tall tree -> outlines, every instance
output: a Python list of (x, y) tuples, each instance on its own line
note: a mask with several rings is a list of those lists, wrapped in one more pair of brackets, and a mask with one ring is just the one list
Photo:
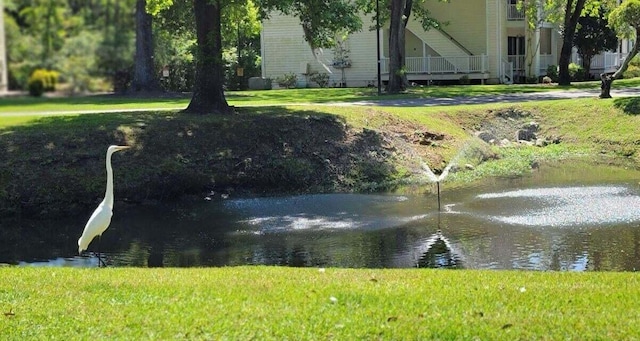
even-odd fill
[(586, 0), (565, 0), (566, 2), (563, 25), (563, 42), (558, 64), (559, 68), (559, 85), (570, 85), (570, 80), (569, 67), (573, 45), (573, 40), (578, 22), (584, 8)]
[(540, 39), (536, 38), (540, 30), (546, 22), (559, 22), (563, 17), (565, 0), (519, 0), (517, 4), (518, 8), (524, 12), (528, 31), (526, 35), (525, 60), (526, 69), (525, 71), (527, 78), (536, 77), (537, 71), (534, 66), (535, 64), (535, 56), (539, 53), (540, 47)]
[(224, 93), (224, 77), (222, 51), (221, 22), (223, 5), (227, 1), (215, 0), (193, 0), (196, 27), (197, 47), (195, 82), (192, 98), (185, 112), (203, 114), (212, 113), (225, 114), (233, 111), (227, 102)]
[[(380, 7), (376, 6), (376, 1), (366, 0), (357, 0), (358, 5), (365, 13), (379, 15), (381, 23), (389, 22), (389, 49), (388, 53), (389, 57), (389, 81), (386, 88), (387, 93), (397, 93), (405, 90), (408, 83), (405, 70), (406, 61), (405, 48), (405, 31), (412, 14), (420, 21), (424, 30), (441, 27), (442, 23), (432, 17), (428, 8), (425, 4), (427, 0), (380, 0)], [(441, 2), (447, 2), (450, 0), (437, 0)]]
[(20, 15), (28, 26), (27, 30), (35, 37), (39, 37), (41, 41), (42, 50), (40, 58), (40, 64), (44, 67), (53, 67), (52, 62), (52, 58), (57, 51), (63, 46), (69, 23), (64, 20), (68, 15), (68, 8), (65, 0), (34, 0), (28, 6), (24, 7), (20, 10)]
[(607, 14), (605, 8), (601, 8), (596, 16), (585, 16), (580, 18), (578, 22), (578, 27), (574, 36), (574, 45), (582, 59), (582, 65), (587, 75), (590, 75), (590, 65), (593, 57), (604, 51), (615, 50), (618, 44), (618, 40), (615, 32), (608, 25)]
[(410, 18), (413, 2), (413, 0), (391, 0), (390, 13), (389, 42), (389, 81), (386, 89), (388, 93), (397, 93), (406, 89), (408, 83), (406, 74), (404, 69), (406, 61), (405, 48), (405, 34), (406, 26)]
[(241, 90), (248, 88), (248, 78), (261, 75), (260, 62), (260, 43), (261, 21), (259, 17), (259, 10), (254, 1), (248, 0), (244, 6), (237, 5), (229, 8), (224, 14), (223, 22), (226, 23), (223, 27), (223, 39), (225, 66), (225, 84), (228, 89)]
[(156, 91), (160, 89), (157, 76), (154, 70), (154, 50), (152, 24), (152, 16), (146, 11), (146, 0), (136, 0), (136, 7), (135, 17), (136, 27), (136, 49), (134, 61), (134, 73), (131, 86), (131, 90), (138, 92), (141, 91)]
[(547, 22), (559, 24), (562, 29), (562, 35), (563, 43), (561, 49), (558, 63), (559, 69), (559, 85), (570, 85), (569, 65), (571, 61), (571, 56), (573, 45), (573, 41), (579, 18), (588, 15), (597, 15), (603, 2), (616, 0), (518, 0), (518, 7), (524, 10), (529, 30), (526, 54), (526, 64), (528, 65), (527, 76), (531, 77), (536, 76), (537, 70), (533, 70), (533, 58), (539, 51), (539, 40), (533, 39), (537, 32)]
[(0, 0), (0, 93), (5, 93), (8, 89), (8, 79), (7, 70), (8, 72), (7, 64), (6, 41), (5, 27), (4, 20), (4, 4), (3, 0)]
[[(222, 52), (222, 27), (223, 11), (226, 6), (239, 5), (243, 4), (246, 0), (234, 0), (230, 1), (214, 0), (193, 0), (193, 8), (195, 16), (196, 36), (197, 44), (195, 82), (191, 101), (185, 111), (189, 113), (216, 113), (220, 114), (229, 113), (233, 111), (227, 102), (224, 93), (224, 76)], [(332, 46), (335, 42), (335, 34), (340, 30), (354, 31), (360, 28), (360, 21), (357, 15), (356, 7), (347, 0), (260, 0), (256, 2), (263, 16), (267, 17), (269, 12), (277, 10), (285, 14), (293, 15), (299, 18), (304, 32), (304, 36), (312, 49)], [(151, 14), (171, 5), (174, 0), (148, 0), (148, 9)]]
[(608, 18), (610, 27), (613, 27), (621, 38), (629, 38), (634, 37), (634, 43), (631, 50), (623, 61), (621, 66), (613, 73), (604, 73), (600, 75), (601, 83), (601, 91), (600, 98), (611, 98), (610, 91), (614, 80), (620, 78), (627, 69), (631, 60), (635, 57), (639, 50), (640, 40), (640, 0), (626, 0), (611, 11)]
[(113, 85), (114, 91), (119, 92), (125, 91), (129, 86), (131, 79), (131, 67), (133, 64), (133, 57), (135, 53), (135, 32), (131, 29), (135, 27), (134, 18), (135, 0), (105, 0), (104, 11), (103, 26), (98, 28), (102, 31), (103, 38), (98, 49), (97, 56), (97, 66), (102, 74), (111, 77)]

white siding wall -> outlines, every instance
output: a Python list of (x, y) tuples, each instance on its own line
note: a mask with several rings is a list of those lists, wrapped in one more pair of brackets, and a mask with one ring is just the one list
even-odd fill
[[(498, 79), (501, 59), (506, 58), (506, 0), (452, 0), (448, 3), (429, 1), (424, 4), (441, 22), (450, 22), (443, 29), (473, 54), (478, 55), (488, 55), (488, 68), (492, 78)], [(326, 50), (315, 58), (304, 39), (302, 30), (297, 18), (278, 15), (273, 15), (270, 20), (263, 22), (262, 41), (262, 76), (274, 79), (292, 71), (298, 76), (298, 86), (314, 86), (303, 73), (301, 63), (308, 63), (311, 71), (329, 73), (322, 64), (326, 65), (330, 71), (330, 84), (339, 84), (341, 79), (341, 70), (330, 67), (333, 57), (333, 50)], [(367, 30), (371, 23), (371, 18), (363, 17), (363, 31), (350, 35), (347, 45), (352, 66), (345, 69), (347, 86), (365, 86), (369, 84), (376, 84), (377, 65), (376, 56), (376, 32)], [(423, 56), (423, 50), (417, 36), (407, 35), (407, 56)], [(384, 29), (382, 57), (387, 55), (388, 30)], [(427, 48), (427, 54), (433, 55), (434, 50)]]
[(485, 16), (486, 10), (486, 0), (451, 0), (447, 3), (436, 1), (426, 1), (424, 6), (428, 9), (435, 18), (442, 22), (449, 22), (448, 25), (443, 26), (443, 30), (453, 37), (467, 49), (475, 55), (487, 54), (486, 45), (486, 39), (487, 33)]
[[(301, 64), (308, 63), (311, 72), (330, 73), (330, 85), (339, 84), (342, 77), (341, 69), (336, 69), (331, 66), (334, 55), (333, 50), (325, 49), (318, 54), (317, 59), (313, 55), (311, 49), (304, 39), (302, 29), (297, 18), (280, 15), (273, 15), (270, 20), (263, 22), (262, 37), (262, 76), (274, 79), (281, 77), (285, 74), (293, 72), (298, 76), (298, 87), (315, 86), (317, 85), (309, 81), (307, 76), (303, 74)], [(345, 77), (348, 87), (365, 86), (370, 83), (375, 84), (377, 71), (376, 50), (376, 31), (368, 31), (370, 19), (363, 17), (363, 31), (353, 34), (348, 38), (346, 46), (349, 50), (349, 55), (352, 66), (345, 69)], [(273, 85), (278, 87), (274, 80)]]
[(484, 16), (485, 20), (486, 34), (484, 38), (486, 47), (486, 53), (488, 56), (488, 67), (491, 77), (488, 81), (490, 83), (498, 83), (506, 81), (501, 72), (503, 60), (507, 59), (506, 55), (507, 47), (507, 29), (505, 24), (506, 14), (506, 1), (502, 0), (486, 0), (485, 14)]

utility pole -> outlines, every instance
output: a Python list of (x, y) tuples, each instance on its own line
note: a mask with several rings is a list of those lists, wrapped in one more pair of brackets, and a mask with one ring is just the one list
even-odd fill
[(378, 95), (382, 95), (381, 70), (381, 65), (380, 42), (380, 29), (379, 4), (379, 0), (376, 0), (376, 37), (377, 59), (377, 89)]
[(4, 93), (8, 91), (8, 86), (7, 63), (7, 56), (5, 35), (4, 16), (4, 0), (0, 0), (0, 93)]

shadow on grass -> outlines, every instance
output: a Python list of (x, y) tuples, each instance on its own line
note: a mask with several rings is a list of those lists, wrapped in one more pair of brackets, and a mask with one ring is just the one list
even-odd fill
[(71, 97), (67, 96), (61, 97), (34, 97), (30, 96), (12, 97), (3, 98), (0, 107), (5, 106), (27, 105), (48, 104), (81, 105), (120, 105), (131, 104), (160, 103), (173, 104), (179, 101), (183, 101), (190, 98), (187, 94), (167, 94), (164, 96), (150, 96), (146, 97), (134, 96), (125, 96), (112, 94)]
[(230, 116), (194, 115), (175, 113), (117, 113), (89, 115), (46, 117), (25, 125), (0, 130), (0, 216), (18, 214), (25, 216), (67, 215), (92, 209), (102, 199), (105, 185), (104, 157), (107, 146), (113, 144), (130, 144), (133, 149), (113, 155), (116, 200), (124, 200), (135, 203), (172, 200), (189, 195), (200, 195), (210, 191), (261, 194), (289, 192), (323, 192), (377, 189), (396, 173), (383, 146), (383, 139), (377, 132), (352, 130), (337, 116), (306, 110), (295, 111), (276, 107), (240, 109), (238, 114)]
[(636, 97), (627, 97), (625, 98), (618, 98), (614, 99), (614, 106), (622, 111), (626, 114), (631, 115), (636, 115), (640, 114), (640, 98)]

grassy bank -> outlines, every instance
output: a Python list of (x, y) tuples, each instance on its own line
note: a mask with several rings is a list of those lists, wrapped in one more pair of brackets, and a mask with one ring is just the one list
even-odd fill
[(303, 340), (333, 339), (340, 340), (471, 340), (505, 340), (524, 339), (627, 340), (640, 338), (637, 322), (640, 317), (634, 297), (640, 296), (640, 281), (634, 273), (568, 273), (548, 272), (405, 270), (302, 269), (263, 267), (234, 267), (207, 269), (87, 269), (0, 268), (0, 307), (0, 334), (6, 340), (43, 339), (125, 339), (156, 340), (179, 339), (280, 340), (284, 339)]
[(261, 106), (240, 107), (233, 116), (191, 116), (172, 111), (162, 111), (50, 116), (3, 116), (0, 133), (0, 215), (19, 215), (26, 217), (49, 215), (65, 215), (88, 210), (98, 203), (104, 190), (104, 153), (109, 144), (129, 144), (133, 149), (113, 156), (117, 199), (135, 203), (170, 200), (190, 195), (201, 197), (205, 193), (238, 195), (280, 193), (374, 191), (388, 191), (416, 181), (421, 172), (420, 163), (424, 161), (436, 170), (444, 168), (466, 145), (474, 131), (492, 129), (511, 139), (519, 124), (534, 121), (540, 124), (539, 135), (561, 141), (546, 147), (522, 147), (500, 148), (484, 146), (481, 152), (459, 162), (474, 165), (474, 170), (457, 174), (459, 179), (470, 181), (488, 176), (517, 175), (530, 171), (531, 165), (541, 160), (555, 160), (578, 156), (610, 156), (636, 165), (640, 164), (640, 143), (636, 134), (640, 127), (639, 102), (637, 98), (620, 98), (608, 100), (585, 99), (440, 107), (376, 107), (311, 105), (297, 106)]

